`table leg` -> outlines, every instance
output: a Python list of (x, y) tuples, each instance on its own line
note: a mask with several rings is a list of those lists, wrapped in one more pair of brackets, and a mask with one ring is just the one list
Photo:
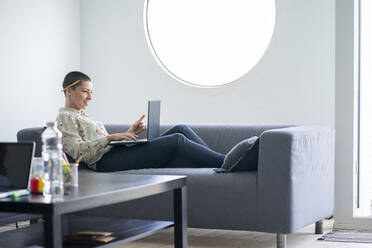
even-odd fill
[(44, 241), (45, 247), (49, 248), (50, 247), (57, 248), (62, 247), (62, 228), (61, 215), (45, 214), (44, 217)]
[(187, 248), (187, 212), (186, 205), (187, 207), (186, 194), (186, 186), (184, 187), (173, 190), (174, 202), (174, 247), (177, 248)]

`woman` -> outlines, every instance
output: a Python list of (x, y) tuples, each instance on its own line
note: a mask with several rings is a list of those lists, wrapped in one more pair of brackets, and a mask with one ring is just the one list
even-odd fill
[(159, 137), (144, 144), (138, 144), (132, 147), (120, 146), (111, 146), (107, 144), (112, 141), (127, 140), (136, 140), (139, 134), (147, 129), (143, 123), (144, 114), (126, 131), (122, 133), (108, 134), (102, 123), (98, 122), (84, 112), (92, 98), (92, 88), (91, 79), (83, 73), (74, 71), (67, 74), (63, 82), (63, 91), (65, 95), (65, 107), (61, 108), (57, 117), (57, 125), (63, 135), (63, 148), (65, 152), (75, 160), (82, 155), (82, 160), (92, 169), (101, 172), (105, 172), (126, 170), (148, 168), (155, 168), (168, 167), (173, 159), (181, 160), (182, 167), (221, 167), (226, 155), (211, 150), (205, 142), (191, 129), (187, 126), (183, 125), (178, 125), (171, 128), (164, 133)]

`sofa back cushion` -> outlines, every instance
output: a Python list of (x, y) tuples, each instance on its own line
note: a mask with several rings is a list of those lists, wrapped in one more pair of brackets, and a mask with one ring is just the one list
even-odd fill
[(35, 157), (40, 157), (41, 155), (41, 135), (45, 128), (46, 127), (36, 127), (34, 128), (28, 128), (18, 131), (17, 136), (17, 141), (20, 142), (24, 142), (28, 141), (35, 142), (36, 147), (35, 148)]
[[(221, 125), (189, 125), (211, 148), (217, 152), (226, 153), (236, 144), (245, 139), (255, 136), (260, 136), (261, 133), (267, 130), (281, 128), (290, 127), (287, 125), (260, 125)], [(37, 157), (41, 156), (41, 134), (45, 128), (43, 127), (38, 127), (34, 128), (27, 128), (20, 130), (17, 134), (17, 141), (34, 141), (36, 144), (35, 156)], [(129, 125), (117, 124), (106, 124), (105, 126), (108, 132), (108, 133), (125, 132), (129, 127)], [(160, 133), (173, 126), (174, 125), (161, 125)], [(142, 137), (146, 134), (144, 133), (139, 137)]]
[[(195, 125), (189, 125), (212, 149), (218, 152), (226, 153), (234, 146), (241, 141), (245, 139), (249, 138), (253, 136), (259, 136), (266, 130), (282, 128), (290, 127), (290, 125), (230, 125), (226, 124), (212, 125)], [(105, 127), (109, 133), (122, 132), (128, 129), (130, 125), (110, 124), (106, 124)], [(167, 129), (174, 125), (161, 125), (160, 132), (161, 134)]]

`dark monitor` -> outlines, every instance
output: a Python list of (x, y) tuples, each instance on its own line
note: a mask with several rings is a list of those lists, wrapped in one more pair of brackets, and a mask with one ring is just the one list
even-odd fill
[(6, 143), (0, 142), (0, 188), (8, 188), (13, 189), (21, 188), (26, 189), (28, 185), (31, 164), (34, 153), (34, 142), (14, 143)]

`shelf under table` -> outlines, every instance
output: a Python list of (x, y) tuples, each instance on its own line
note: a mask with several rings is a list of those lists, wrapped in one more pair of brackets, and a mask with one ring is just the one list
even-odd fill
[[(107, 217), (83, 216), (68, 215), (63, 217), (63, 231), (64, 235), (72, 234), (79, 231), (98, 231), (113, 232), (112, 236), (116, 236), (116, 239), (108, 243), (102, 244), (72, 244), (64, 243), (63, 247), (108, 247), (132, 241), (152, 234), (160, 230), (173, 226), (174, 222), (131, 219), (127, 219)], [(25, 247), (30, 246), (39, 247), (43, 247), (43, 223), (37, 223), (24, 228), (0, 233), (0, 247)]]

